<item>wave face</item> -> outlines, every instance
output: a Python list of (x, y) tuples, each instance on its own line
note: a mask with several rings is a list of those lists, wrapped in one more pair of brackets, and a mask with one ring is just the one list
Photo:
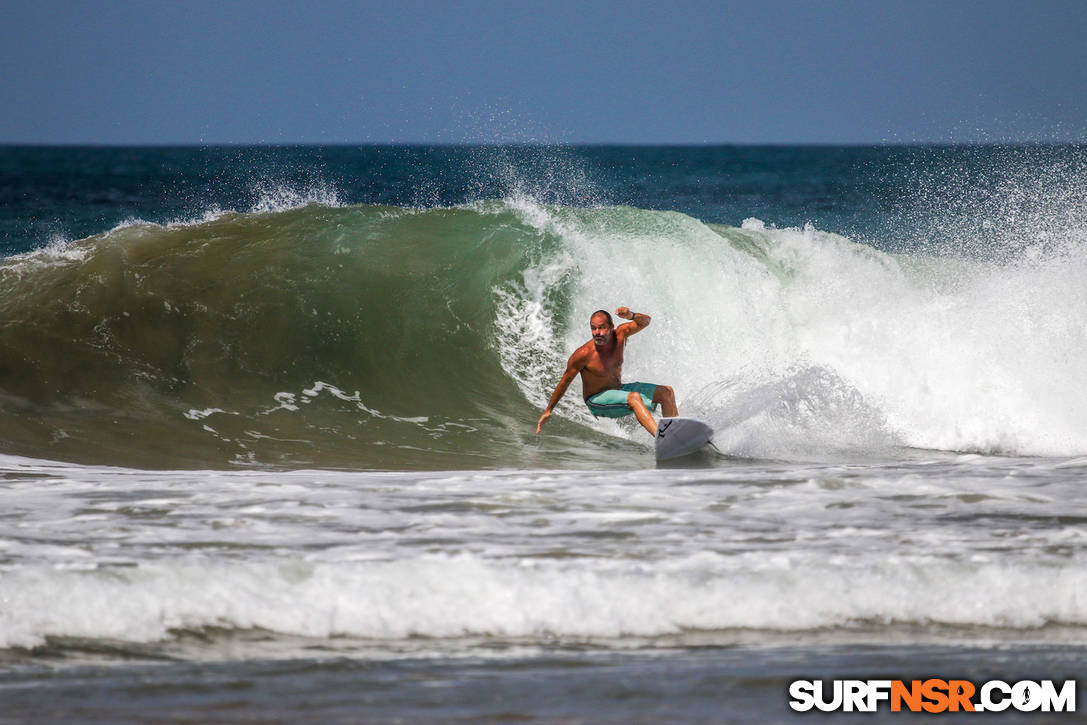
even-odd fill
[(0, 433), (7, 453), (97, 463), (193, 467), (270, 464), (386, 469), (512, 466), (636, 465), (644, 437), (627, 422), (595, 421), (583, 410), (576, 382), (545, 437), (534, 436), (534, 422), (573, 347), (585, 341), (590, 312), (624, 304), (654, 316), (653, 327), (630, 342), (624, 377), (674, 385), (682, 412), (710, 419), (724, 452), (755, 457), (807, 457), (831, 450), (873, 454), (899, 447), (1067, 456), (1087, 451), (1087, 411), (1067, 401), (1087, 398), (1087, 382), (1079, 372), (1087, 352), (1087, 260), (1077, 239), (1010, 263), (885, 254), (817, 229), (775, 229), (750, 219), (740, 228), (706, 224), (683, 214), (624, 207), (574, 208), (510, 199), (449, 208), (307, 205), (292, 209), (218, 214), (197, 222), (167, 225), (133, 222), (87, 239), (5, 259), (0, 264)]
[(522, 270), (539, 235), (502, 208), (416, 211), (375, 206), (338, 208), (313, 204), (293, 210), (221, 215), (203, 222), (165, 226), (135, 222), (69, 246), (6, 259), (2, 272), (3, 326), (0, 345), (0, 385), (4, 392), (3, 437), (16, 452), (85, 460), (202, 465), (235, 462), (389, 466), (425, 464), (430, 456), (475, 454), (510, 441), (497, 433), (504, 417), (521, 419), (532, 411), (502, 371), (493, 348), (494, 305), (490, 288)]

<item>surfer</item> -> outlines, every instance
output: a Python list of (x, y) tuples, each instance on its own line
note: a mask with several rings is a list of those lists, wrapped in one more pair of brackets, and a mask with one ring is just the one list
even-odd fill
[(674, 417), (678, 415), (673, 389), (669, 386), (638, 382), (623, 384), (621, 378), (624, 348), (628, 337), (646, 328), (650, 324), (651, 316), (632, 312), (626, 307), (620, 307), (615, 311), (618, 317), (632, 321), (615, 327), (611, 315), (605, 310), (597, 310), (590, 316), (591, 339), (577, 349), (570, 357), (566, 369), (538, 422), (537, 435), (575, 377), (580, 373), (585, 403), (595, 417), (620, 418), (633, 413), (644, 428), (655, 438), (658, 426), (649, 412), (659, 404), (665, 417)]

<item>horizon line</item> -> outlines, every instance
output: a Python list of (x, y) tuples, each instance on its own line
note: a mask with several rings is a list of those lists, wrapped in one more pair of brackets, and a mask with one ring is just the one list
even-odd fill
[(556, 147), (577, 148), (836, 148), (977, 147), (1046, 146), (1076, 146), (1087, 145), (1087, 140), (1014, 140), (992, 141), (971, 140), (967, 141), (893, 141), (871, 142), (827, 142), (823, 141), (771, 142), (547, 142), (543, 141), (475, 142), (380, 141), (372, 142), (315, 142), (311, 141), (293, 142), (133, 142), (117, 143), (103, 142), (50, 142), (0, 141), (0, 148), (132, 148), (153, 149), (250, 148), (296, 148), (300, 147), (321, 148), (390, 148), (469, 148), (492, 147), (552, 148)]

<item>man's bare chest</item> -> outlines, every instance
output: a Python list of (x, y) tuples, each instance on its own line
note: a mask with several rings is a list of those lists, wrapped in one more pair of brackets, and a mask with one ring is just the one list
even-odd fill
[(593, 375), (606, 378), (611, 377), (621, 371), (623, 360), (622, 350), (621, 349), (609, 354), (601, 354), (595, 351), (589, 358), (585, 367), (585, 371)]

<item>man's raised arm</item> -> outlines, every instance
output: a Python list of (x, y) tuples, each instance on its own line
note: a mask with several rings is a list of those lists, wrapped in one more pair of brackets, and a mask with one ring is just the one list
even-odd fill
[(630, 320), (633, 322), (621, 324), (617, 329), (617, 332), (622, 331), (624, 337), (628, 336), (640, 331), (649, 325), (651, 321), (651, 316), (641, 313), (634, 313), (627, 307), (619, 307), (616, 311), (616, 315), (621, 318)]
[(581, 368), (585, 364), (576, 351), (570, 358), (568, 362), (567, 368), (557, 385), (545, 410), (539, 419), (537, 427), (536, 433), (539, 434), (543, 425), (549, 418), (554, 408), (561, 399)]

